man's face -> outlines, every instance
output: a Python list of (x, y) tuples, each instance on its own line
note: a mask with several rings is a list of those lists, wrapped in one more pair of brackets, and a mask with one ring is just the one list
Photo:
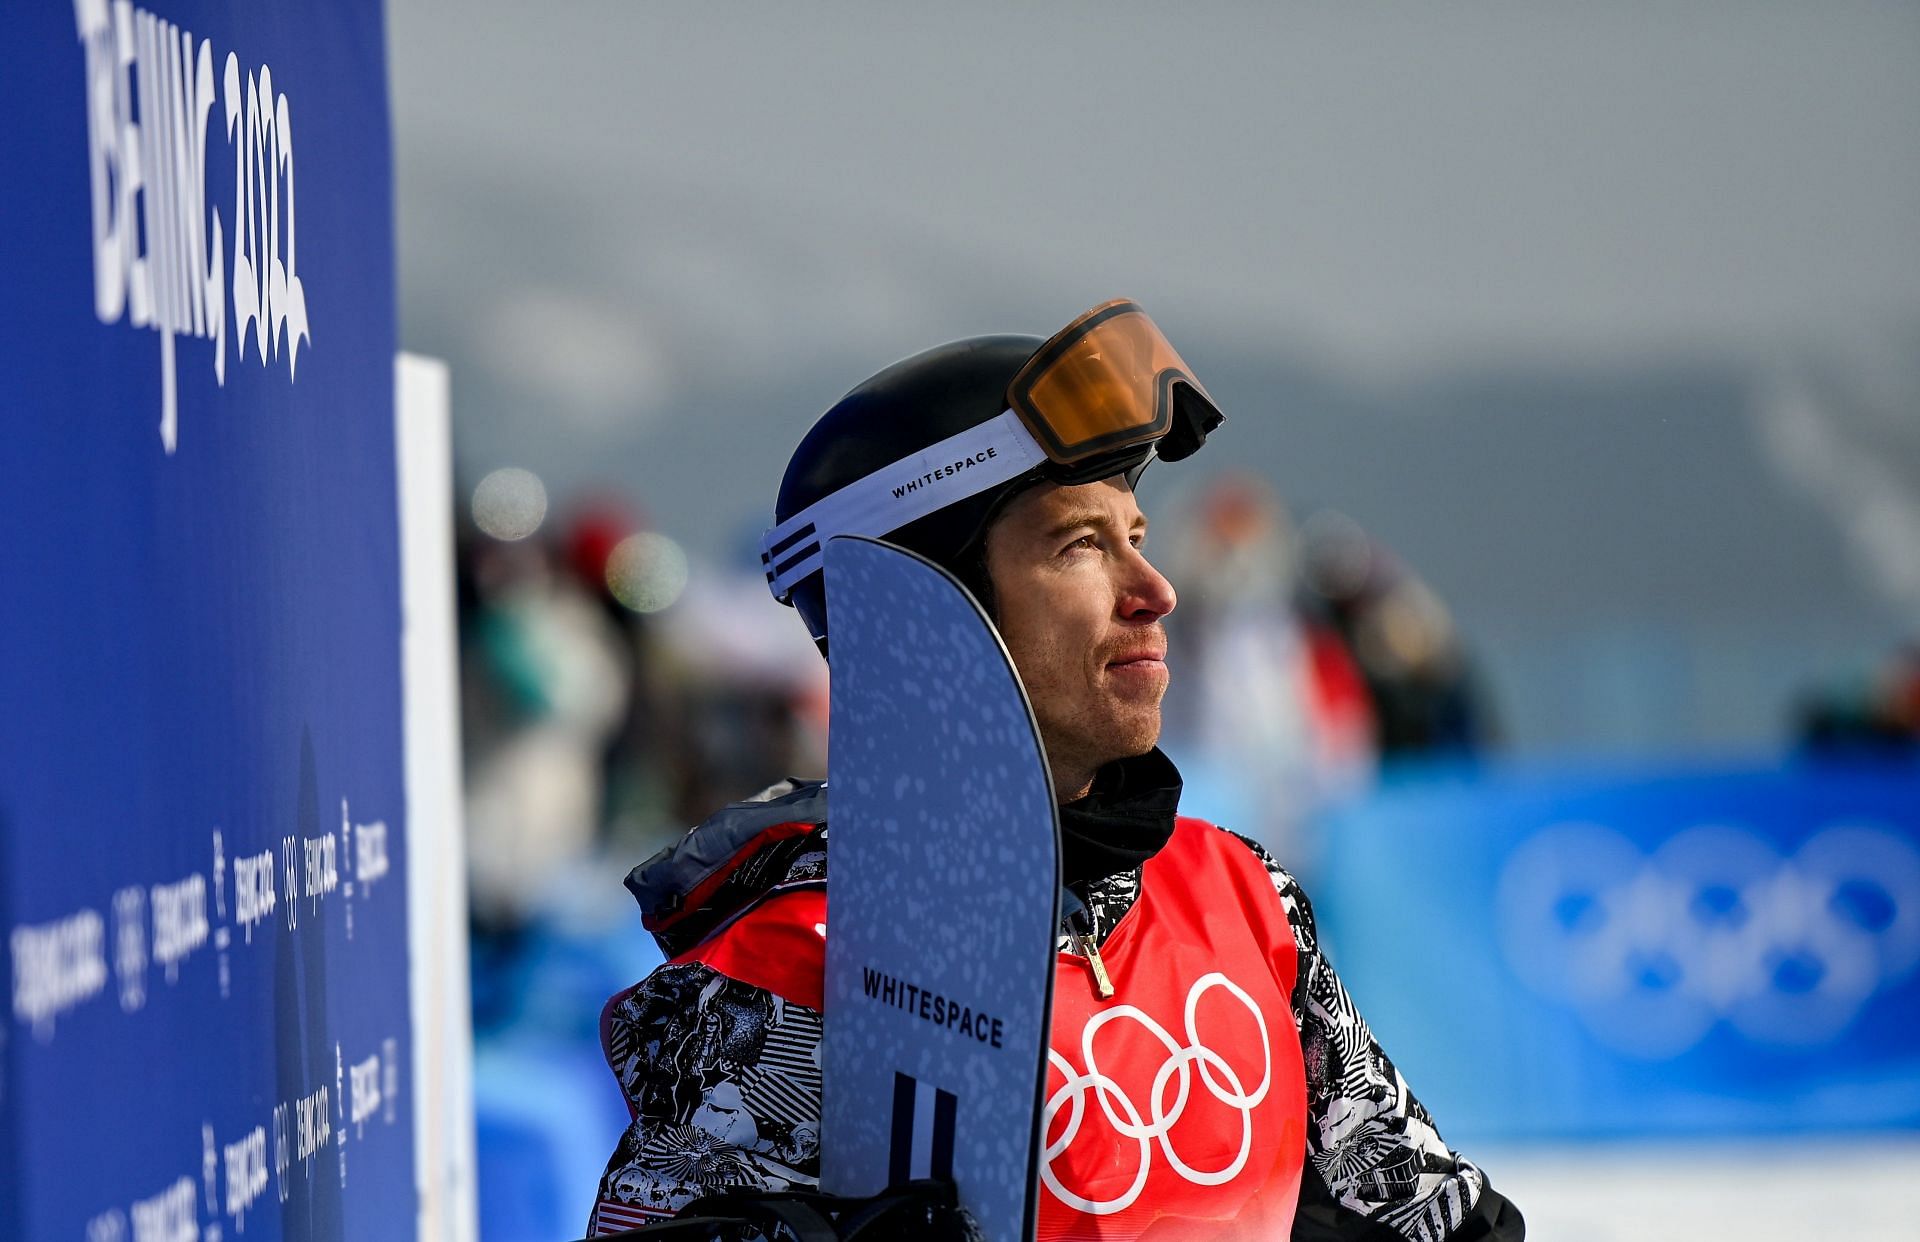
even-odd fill
[(997, 605), (999, 628), (1029, 693), (1053, 771), (1057, 795), (1067, 801), (1084, 793), (1098, 767), (1115, 759), (1144, 753), (1156, 743), (1160, 729), (1160, 702), (1168, 684), (1165, 632), (1159, 621), (1175, 607), (1175, 590), (1141, 554), (1147, 523), (1124, 479), (1070, 487), (1042, 483), (1016, 497), (990, 527), (986, 539), (986, 565)]

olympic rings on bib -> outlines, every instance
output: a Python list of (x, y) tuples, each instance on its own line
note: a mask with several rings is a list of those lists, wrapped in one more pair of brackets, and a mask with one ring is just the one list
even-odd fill
[(1507, 861), (1496, 889), (1500, 944), (1509, 967), (1537, 993), (1572, 1007), (1595, 1038), (1621, 1051), (1644, 1057), (1675, 1056), (1700, 1042), (1722, 1021), (1756, 1044), (1803, 1047), (1828, 1041), (1847, 1029), (1876, 992), (1903, 979), (1920, 964), (1920, 850), (1891, 831), (1871, 825), (1836, 824), (1818, 833), (1788, 857), (1750, 830), (1720, 823), (1691, 826), (1646, 853), (1618, 832), (1596, 824), (1566, 823), (1545, 829), (1521, 845)]
[[(1063, 1054), (1049, 1048), (1049, 1062), (1066, 1080), (1045, 1102), (1041, 1133), (1049, 1133), (1063, 1108), (1068, 1110), (1063, 1130), (1042, 1152), (1041, 1177), (1047, 1189), (1068, 1206), (1092, 1215), (1108, 1215), (1126, 1210), (1139, 1198), (1152, 1172), (1155, 1143), (1172, 1171), (1192, 1185), (1211, 1186), (1228, 1182), (1240, 1174), (1253, 1149), (1252, 1111), (1266, 1098), (1273, 1079), (1272, 1048), (1265, 1019), (1250, 995), (1220, 972), (1210, 973), (1197, 980), (1186, 995), (1184, 1014), (1186, 1045), (1181, 1045), (1155, 1020), (1132, 1005), (1115, 1006), (1094, 1016), (1083, 1029), (1080, 1052), (1086, 1068), (1082, 1073)], [(1089, 1199), (1067, 1188), (1054, 1171), (1054, 1161), (1070, 1148), (1086, 1120), (1089, 1091), (1115, 1133), (1138, 1144), (1138, 1168), (1128, 1188), (1108, 1200)], [(1237, 1156), (1217, 1170), (1193, 1169), (1173, 1147), (1170, 1132), (1183, 1114), (1191, 1097), (1196, 1066), (1200, 1082), (1213, 1099), (1240, 1114), (1241, 1134)], [(1243, 1004), (1259, 1028), (1262, 1074), (1258, 1084), (1249, 1090), (1228, 1060), (1203, 1042), (1197, 1028), (1197, 1009), (1202, 996), (1219, 987)], [(1122, 1019), (1137, 1024), (1164, 1047), (1167, 1055), (1154, 1072), (1147, 1096), (1147, 1115), (1117, 1078), (1101, 1070), (1095, 1051), (1096, 1036), (1109, 1024)], [(1177, 1080), (1177, 1087), (1170, 1103), (1169, 1087)]]

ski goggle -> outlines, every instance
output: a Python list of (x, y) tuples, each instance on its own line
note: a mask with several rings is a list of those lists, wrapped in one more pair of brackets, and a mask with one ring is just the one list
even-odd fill
[(1225, 419), (1184, 362), (1138, 303), (1118, 298), (1087, 311), (1043, 345), (1012, 379), (1004, 413), (879, 469), (833, 492), (764, 534), (762, 548), (763, 569), (775, 598), (787, 603), (793, 586), (820, 568), (825, 540), (841, 534), (880, 536), (1033, 471), (1053, 482), (1070, 485), (1094, 482), (1128, 470), (1130, 479), (1151, 456), (1177, 461), (1192, 454)]
[[(1157, 457), (1171, 461), (1188, 457), (1224, 418), (1175, 349), (1137, 303), (1117, 298), (1081, 315), (1042, 346), (1014, 377), (1007, 395), (1008, 404), (1043, 447), (1049, 460), (1085, 482), (1111, 474), (1087, 474), (1120, 454), (1144, 444), (1154, 444)], [(1183, 388), (1188, 400), (1176, 399)]]

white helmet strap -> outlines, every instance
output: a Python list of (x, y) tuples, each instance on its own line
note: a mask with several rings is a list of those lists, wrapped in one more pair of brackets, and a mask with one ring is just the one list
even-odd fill
[(785, 603), (794, 585), (821, 567), (824, 542), (837, 535), (854, 534), (878, 537), (1019, 476), (1048, 460), (1045, 452), (1015, 412), (1008, 411), (890, 464), (839, 489), (766, 532), (762, 542), (762, 563), (773, 595)]

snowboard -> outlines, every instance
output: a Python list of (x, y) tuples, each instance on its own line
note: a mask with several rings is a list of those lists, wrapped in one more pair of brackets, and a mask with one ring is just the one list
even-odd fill
[(1060, 888), (1058, 820), (1047, 763), (1026, 693), (996, 629), (967, 590), (944, 569), (913, 553), (878, 540), (847, 535), (829, 540), (824, 557), (831, 638), (829, 890), (823, 1053), (822, 1190), (862, 1196), (914, 1176), (949, 1178), (990, 1242), (1029, 1242), (1035, 1230), (1040, 1106), (1045, 1083)]

